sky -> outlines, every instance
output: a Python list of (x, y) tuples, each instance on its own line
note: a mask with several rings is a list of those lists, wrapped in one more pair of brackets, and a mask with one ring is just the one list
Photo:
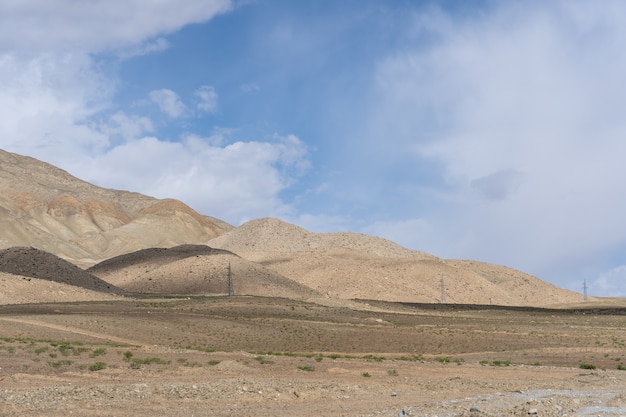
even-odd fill
[(626, 15), (626, 3), (619, 0), (432, 1), (374, 0), (94, 0), (5, 0), (0, 3), (0, 148), (46, 161), (98, 186), (181, 200), (199, 212), (238, 225), (255, 218), (276, 217), (315, 232), (350, 231), (384, 237), (407, 247), (445, 258), (480, 260), (519, 269), (559, 286), (582, 293), (585, 282), (591, 296), (626, 296)]

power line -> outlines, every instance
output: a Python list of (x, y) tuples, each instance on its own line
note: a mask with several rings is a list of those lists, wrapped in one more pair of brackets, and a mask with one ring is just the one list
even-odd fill
[(587, 294), (588, 287), (586, 283), (586, 280), (584, 280), (583, 283), (583, 289), (584, 301), (587, 301), (588, 299), (588, 292)]
[(232, 281), (232, 273), (231, 264), (229, 260), (228, 264), (227, 273), (227, 295), (229, 296), (233, 296), (234, 294), (233, 286)]
[(445, 303), (445, 288), (444, 277), (445, 276), (441, 275), (440, 280), (440, 287), (441, 291), (440, 298), (440, 303)]

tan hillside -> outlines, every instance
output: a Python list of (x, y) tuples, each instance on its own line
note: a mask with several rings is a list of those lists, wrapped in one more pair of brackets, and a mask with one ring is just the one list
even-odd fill
[(231, 280), (234, 293), (238, 295), (249, 295), (300, 298), (318, 297), (319, 293), (258, 264), (241, 258), (233, 253), (200, 245), (184, 245), (167, 249), (159, 248), (148, 249), (120, 256), (103, 262), (88, 269), (89, 272), (112, 284), (131, 292), (182, 295), (221, 295), (227, 293), (227, 267), (231, 265)]
[(330, 233), (311, 233), (300, 227), (272, 218), (264, 218), (250, 221), (233, 230), (229, 233), (223, 235), (210, 241), (210, 246), (230, 250), (238, 254), (247, 252), (302, 251), (320, 248), (343, 248), (356, 250), (365, 255), (389, 258), (437, 259), (433, 256), (422, 252), (410, 250), (383, 238), (348, 232)]
[(87, 266), (120, 254), (155, 246), (169, 247), (187, 243), (203, 243), (233, 228), (222, 221), (201, 215), (183, 203), (175, 200), (160, 200), (136, 193), (101, 188), (80, 180), (53, 166), (34, 159), (0, 150), (0, 243), (0, 249), (15, 246), (32, 246), (57, 255), (81, 265)]
[(355, 298), (424, 303), (441, 302), (441, 281), (443, 277), (446, 303), (466, 304), (530, 305), (537, 306), (576, 302), (582, 300), (580, 294), (558, 288), (537, 278), (512, 269), (478, 262), (445, 260), (420, 252), (407, 249), (383, 239), (351, 233), (334, 233), (316, 234), (274, 219), (258, 219), (245, 224), (209, 242), (210, 246), (229, 250), (316, 290), (332, 298), (351, 299)]

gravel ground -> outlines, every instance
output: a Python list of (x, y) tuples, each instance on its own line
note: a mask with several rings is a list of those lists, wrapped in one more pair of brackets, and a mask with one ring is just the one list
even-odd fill
[[(269, 366), (260, 366), (242, 353), (235, 354), (215, 367), (131, 370), (113, 367), (99, 372), (75, 371), (44, 375), (19, 373), (5, 376), (0, 383), (0, 416), (31, 416), (64, 417), (68, 415), (87, 416), (265, 416), (379, 416), (466, 417), (497, 416), (626, 416), (626, 378), (620, 371), (584, 371), (576, 369), (513, 367), (505, 369), (492, 369), (478, 365), (446, 366), (422, 363), (408, 364), (401, 367), (399, 376), (391, 377), (382, 372), (388, 365), (357, 361), (340, 361), (318, 367), (315, 372), (294, 371), (301, 359), (278, 358)], [(363, 377), (362, 369), (368, 369), (372, 377)]]

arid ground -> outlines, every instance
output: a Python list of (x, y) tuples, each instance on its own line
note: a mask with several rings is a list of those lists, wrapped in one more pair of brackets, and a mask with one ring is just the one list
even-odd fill
[(616, 416), (626, 414), (626, 355), (626, 310), (620, 307), (600, 307), (590, 303), (567, 309), (546, 309), (428, 304), (424, 305), (320, 299), (308, 301), (254, 297), (201, 297), (193, 298), (127, 299), (108, 301), (0, 306), (0, 415), (5, 416), (312, 416), (425, 416)]

